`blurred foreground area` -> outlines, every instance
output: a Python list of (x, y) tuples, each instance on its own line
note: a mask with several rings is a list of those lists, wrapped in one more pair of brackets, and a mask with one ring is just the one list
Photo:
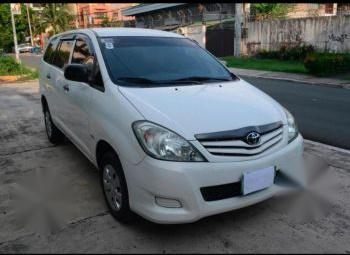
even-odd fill
[(0, 248), (0, 253), (49, 252), (141, 252), (154, 253), (184, 252), (221, 253), (225, 252), (274, 253), (286, 252), (295, 253), (349, 253), (350, 219), (350, 154), (315, 143), (305, 142), (305, 159), (310, 180), (308, 188), (272, 198), (261, 203), (235, 211), (206, 218), (192, 224), (178, 225), (158, 225), (139, 219), (128, 225), (121, 224), (114, 220), (107, 211), (99, 184), (97, 171), (81, 153), (68, 141), (59, 146), (53, 146), (47, 141), (42, 116), (37, 82), (1, 84), (0, 87)]

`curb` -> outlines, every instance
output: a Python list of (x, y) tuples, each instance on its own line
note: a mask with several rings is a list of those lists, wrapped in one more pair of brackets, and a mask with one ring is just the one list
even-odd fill
[[(328, 87), (346, 89), (350, 89), (350, 81), (348, 82), (341, 83), (337, 84), (329, 82), (318, 82), (301, 79), (297, 79), (285, 77), (273, 77), (263, 75), (245, 74), (240, 74), (240, 72), (236, 70), (230, 70), (239, 76), (246, 77), (250, 77), (268, 79), (283, 80), (288, 81), (302, 83), (306, 83), (314, 85)], [(229, 69), (234, 69), (236, 68), (229, 67)], [(248, 70), (252, 70), (250, 69), (245, 69)]]
[(21, 76), (19, 75), (3, 75), (5, 76), (0, 76), (0, 83), (14, 82), (20, 79)]
[(307, 83), (313, 85), (321, 86), (325, 87), (329, 87), (343, 89), (350, 89), (350, 83), (342, 84), (327, 83), (325, 82), (321, 83), (309, 81), (302, 80), (289, 78), (270, 77), (263, 76), (259, 75), (246, 75), (236, 74), (243, 77), (249, 77), (258, 78), (269, 79), (282, 80), (294, 82), (303, 83)]
[(344, 149), (337, 147), (321, 143), (305, 139), (304, 140), (305, 142), (310, 144), (313, 145), (323, 147), (327, 149), (332, 150), (339, 152), (350, 154), (350, 150)]
[(330, 88), (345, 89), (350, 89), (350, 84), (341, 84), (327, 83), (323, 82), (323, 83), (314, 82), (310, 81), (300, 80), (289, 78), (270, 77), (263, 76), (257, 75), (239, 75), (241, 76), (259, 78), (265, 79), (280, 80), (296, 82), (307, 83), (312, 85), (326, 87)]
[(20, 78), (15, 80), (9, 81), (4, 81), (0, 79), (0, 86), (2, 86), (8, 84), (24, 83), (32, 82), (36, 82), (40, 79), (36, 78), (38, 79), (27, 79), (23, 80)]

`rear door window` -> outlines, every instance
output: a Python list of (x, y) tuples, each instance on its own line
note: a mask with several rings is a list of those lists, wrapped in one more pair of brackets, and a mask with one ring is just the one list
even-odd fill
[(73, 47), (73, 40), (62, 40), (60, 44), (58, 49), (55, 54), (53, 61), (53, 65), (54, 65), (62, 69), (69, 63), (70, 54)]

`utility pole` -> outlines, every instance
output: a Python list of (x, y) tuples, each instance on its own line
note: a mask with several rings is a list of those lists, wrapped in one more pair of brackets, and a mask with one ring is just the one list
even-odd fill
[(28, 22), (30, 35), (31, 43), (32, 46), (34, 46), (33, 38), (32, 33), (30, 18), (29, 11), (29, 3), (26, 4), (27, 14)]
[(19, 56), (19, 54), (17, 42), (16, 30), (15, 26), (14, 15), (12, 9), (12, 4), (10, 5), (11, 17), (13, 32), (13, 37), (14, 41), (15, 53), (16, 60), (19, 64), (21, 62)]
[(235, 15), (234, 38), (234, 56), (236, 57), (240, 57), (241, 55), (241, 40), (243, 21), (243, 14), (244, 16), (243, 8), (243, 4), (241, 3), (235, 3)]
[(75, 3), (76, 13), (76, 23), (75, 21), (76, 25), (76, 28), (79, 29), (79, 10), (78, 3)]

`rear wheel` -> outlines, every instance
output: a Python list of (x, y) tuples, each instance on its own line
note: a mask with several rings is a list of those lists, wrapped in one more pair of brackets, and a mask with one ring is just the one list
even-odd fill
[(52, 121), (52, 120), (49, 109), (46, 106), (44, 110), (44, 115), (45, 125), (47, 136), (50, 142), (54, 144), (57, 144), (63, 141), (64, 139), (64, 135), (55, 125)]
[(111, 213), (118, 221), (125, 222), (132, 220), (134, 215), (131, 211), (129, 205), (128, 191), (126, 182), (123, 170), (121, 165), (119, 159), (114, 152), (108, 151), (103, 157), (101, 161), (100, 167), (101, 173), (101, 184), (106, 202), (109, 209)]

